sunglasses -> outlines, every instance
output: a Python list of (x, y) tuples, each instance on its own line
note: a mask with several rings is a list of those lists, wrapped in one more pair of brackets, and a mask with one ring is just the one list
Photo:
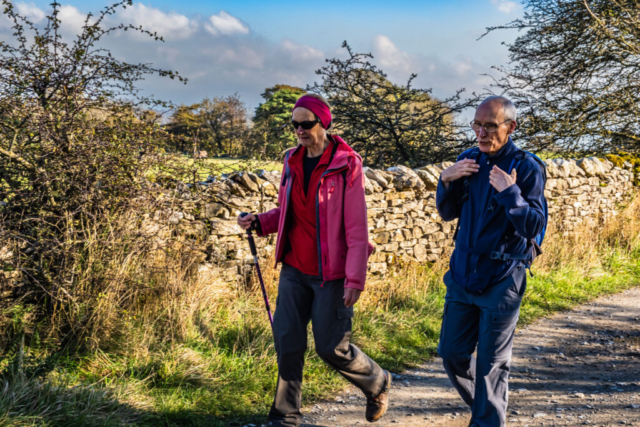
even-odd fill
[(300, 127), (305, 130), (309, 130), (313, 128), (316, 124), (320, 123), (320, 119), (316, 117), (316, 120), (312, 121), (306, 121), (298, 122), (294, 120), (291, 121), (294, 131), (298, 129)]

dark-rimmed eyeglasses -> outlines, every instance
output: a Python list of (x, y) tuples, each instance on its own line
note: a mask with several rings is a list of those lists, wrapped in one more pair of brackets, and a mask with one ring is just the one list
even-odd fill
[(480, 132), (482, 128), (488, 133), (495, 133), (498, 129), (498, 127), (502, 124), (512, 121), (512, 119), (508, 119), (498, 124), (493, 123), (489, 123), (483, 124), (473, 121), (470, 124), (471, 128), (476, 132)]
[(294, 120), (291, 121), (291, 124), (295, 132), (296, 131), (297, 131), (300, 126), (301, 128), (305, 130), (309, 130), (313, 128), (316, 124), (320, 123), (320, 119), (316, 117), (316, 120), (312, 121), (306, 121), (298, 122)]

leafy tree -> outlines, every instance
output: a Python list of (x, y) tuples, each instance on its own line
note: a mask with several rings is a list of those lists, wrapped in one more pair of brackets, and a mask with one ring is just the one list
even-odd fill
[(196, 114), (200, 104), (184, 105), (184, 104), (177, 107), (174, 112), (169, 123), (166, 126), (167, 131), (173, 136), (171, 145), (175, 148), (182, 152), (186, 152), (193, 149), (193, 145), (197, 143), (198, 136), (203, 126), (202, 121)]
[(176, 109), (167, 127), (168, 131), (177, 137), (177, 145), (182, 152), (187, 148), (195, 150), (203, 149), (221, 154), (236, 155), (242, 151), (249, 129), (249, 125), (246, 107), (237, 94), (226, 97), (216, 97), (212, 99), (206, 98), (199, 103), (188, 106), (182, 105)]
[(127, 211), (148, 185), (142, 174), (155, 164), (155, 153), (166, 137), (151, 110), (169, 107), (166, 103), (142, 96), (135, 85), (149, 75), (164, 76), (184, 81), (177, 73), (117, 59), (99, 44), (103, 38), (119, 31), (136, 31), (161, 41), (155, 33), (128, 25), (108, 26), (107, 21), (117, 10), (133, 4), (128, 0), (117, 2), (96, 15), (88, 14), (79, 34), (68, 44), (61, 38), (61, 6), (55, 0), (43, 26), (37, 26), (16, 11), (11, 0), (2, 0), (5, 18), (12, 22), (13, 39), (0, 42), (0, 242), (5, 255), (0, 260), (0, 285), (6, 300), (6, 292), (30, 310), (37, 322), (59, 322), (59, 333), (69, 342), (91, 327), (100, 327), (92, 314), (95, 305), (79, 303), (79, 297), (95, 301), (101, 291), (112, 283), (103, 266), (108, 263), (110, 253), (129, 244), (101, 246), (101, 259), (92, 265), (87, 251), (92, 244), (113, 237), (113, 216)]
[(496, 83), (516, 104), (522, 117), (520, 131), (521, 138), (532, 149), (548, 149), (557, 151), (599, 153), (621, 149), (638, 152), (640, 148), (640, 46), (640, 0), (525, 0), (525, 16), (504, 26), (489, 28), (488, 32), (503, 29), (518, 29), (526, 32), (509, 45), (510, 65), (499, 69), (504, 74)]
[(268, 88), (261, 95), (265, 101), (258, 106), (253, 120), (254, 126), (253, 133), (253, 149), (261, 154), (264, 158), (276, 158), (286, 149), (296, 144), (296, 138), (294, 133), (289, 125), (291, 118), (291, 112), (298, 98), (305, 93), (305, 89), (287, 85), (277, 85)]
[(374, 57), (370, 54), (354, 53), (345, 41), (342, 46), (348, 53), (348, 59), (329, 59), (327, 65), (316, 71), (323, 80), (308, 89), (325, 95), (332, 106), (335, 126), (349, 144), (361, 154), (366, 165), (389, 166), (400, 163), (414, 167), (428, 163), (452, 159), (463, 149), (472, 145), (474, 140), (469, 139), (467, 127), (458, 125), (454, 120), (456, 114), (476, 104), (478, 99), (475, 95), (468, 99), (462, 99), (463, 88), (459, 90), (452, 96), (443, 100), (438, 100), (431, 96), (431, 89), (413, 88), (414, 73), (403, 86), (390, 83), (385, 73), (370, 62)]
[(216, 97), (212, 99), (206, 99), (201, 102), (198, 109), (198, 113), (201, 117), (204, 125), (203, 142), (203, 147), (206, 149), (216, 148), (219, 153), (225, 153), (231, 155), (238, 154), (242, 149), (243, 143), (248, 131), (248, 119), (246, 107), (240, 99), (238, 93), (225, 98), (221, 97)]

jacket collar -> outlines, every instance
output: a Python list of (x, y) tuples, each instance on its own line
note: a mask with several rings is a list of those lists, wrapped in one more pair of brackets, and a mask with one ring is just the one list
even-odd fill
[[(341, 169), (349, 165), (349, 158), (356, 157), (361, 158), (358, 153), (353, 150), (339, 135), (329, 135), (329, 137), (337, 146), (336, 151), (327, 168), (327, 170), (336, 169)], [(302, 146), (300, 143), (292, 152), (289, 158), (289, 162), (299, 151), (304, 151)], [(331, 143), (327, 149), (328, 150), (332, 148), (332, 144)]]
[(518, 148), (513, 141), (510, 136), (507, 142), (495, 155), (491, 156), (487, 155), (486, 153), (482, 153), (482, 158), (487, 159), (494, 163), (498, 162), (511, 155), (518, 151)]

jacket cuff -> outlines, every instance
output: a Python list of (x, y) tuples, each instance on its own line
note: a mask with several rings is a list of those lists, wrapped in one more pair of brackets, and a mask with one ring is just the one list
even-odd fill
[(447, 189), (445, 186), (441, 178), (441, 176), (438, 181), (438, 185), (436, 191), (444, 196), (448, 195), (453, 189), (453, 182), (449, 182), (449, 186)]
[(263, 230), (262, 224), (260, 219), (260, 215), (256, 215), (256, 219), (253, 223), (252, 221), (252, 225), (255, 225), (255, 229), (257, 234), (259, 237), (263, 237), (266, 236), (266, 235)]
[(262, 226), (259, 217), (259, 215), (257, 215), (252, 223), (252, 225), (255, 230), (259, 236), (262, 235), (263, 235)]
[(344, 288), (354, 289), (356, 290), (363, 291), (364, 289), (364, 283), (360, 284), (361, 283), (356, 283), (347, 279), (345, 279), (345, 283)]
[(518, 198), (520, 197), (521, 191), (517, 184), (513, 184), (501, 192), (497, 193), (494, 197), (496, 202), (508, 209), (516, 207)]

